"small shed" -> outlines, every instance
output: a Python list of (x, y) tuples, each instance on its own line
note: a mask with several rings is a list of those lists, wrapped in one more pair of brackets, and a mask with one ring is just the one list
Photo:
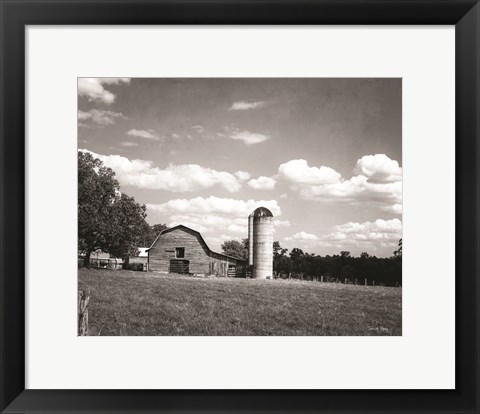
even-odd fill
[(143, 266), (143, 271), (147, 271), (148, 251), (148, 247), (138, 247), (137, 249), (137, 253), (136, 255), (129, 258), (129, 263), (132, 264), (137, 263), (141, 263)]
[(204, 275), (212, 275), (226, 277), (245, 277), (246, 261), (242, 259), (215, 252), (210, 249), (199, 232), (182, 225), (178, 225), (169, 229), (163, 230), (155, 240), (152, 245), (148, 250), (148, 255), (147, 270), (153, 272)]

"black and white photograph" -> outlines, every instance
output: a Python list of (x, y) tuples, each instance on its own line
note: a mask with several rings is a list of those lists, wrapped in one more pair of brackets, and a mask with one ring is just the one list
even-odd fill
[(78, 336), (402, 336), (402, 78), (131, 78), (78, 78)]

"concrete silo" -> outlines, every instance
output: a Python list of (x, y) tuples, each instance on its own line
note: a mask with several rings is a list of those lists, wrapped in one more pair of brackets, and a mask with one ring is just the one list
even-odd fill
[(252, 213), (253, 217), (253, 230), (251, 234), (253, 237), (253, 244), (251, 237), (249, 241), (249, 244), (253, 245), (253, 278), (258, 279), (268, 279), (273, 278), (273, 215), (270, 210), (264, 207), (259, 207)]
[(253, 213), (249, 215), (248, 220), (248, 241), (249, 239), (248, 264), (249, 266), (253, 266)]

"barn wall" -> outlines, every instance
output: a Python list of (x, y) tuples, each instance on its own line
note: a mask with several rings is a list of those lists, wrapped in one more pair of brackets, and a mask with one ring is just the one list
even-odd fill
[(175, 247), (185, 247), (185, 260), (189, 260), (189, 269), (190, 273), (205, 274), (209, 274), (210, 268), (210, 260), (206, 246), (203, 245), (196, 236), (183, 229), (174, 229), (176, 230), (161, 234), (158, 238), (156, 242), (149, 251), (149, 270), (156, 272), (169, 272), (170, 259), (175, 259)]
[(213, 252), (211, 252), (211, 265), (210, 273), (217, 276), (226, 277), (241, 277), (245, 276), (245, 269), (246, 263), (245, 261), (232, 258)]
[(175, 258), (175, 248), (180, 247), (185, 247), (185, 255), (184, 259), (189, 261), (189, 273), (221, 276), (222, 277), (240, 277), (245, 276), (245, 261), (233, 258), (217, 253), (210, 251), (204, 242), (199, 238), (197, 233), (184, 228), (180, 228), (168, 232), (162, 233), (149, 251), (149, 270), (155, 272), (161, 272), (168, 273), (170, 268), (170, 260)]

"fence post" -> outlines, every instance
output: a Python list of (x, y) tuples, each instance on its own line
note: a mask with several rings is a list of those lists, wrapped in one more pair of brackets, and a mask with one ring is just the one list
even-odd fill
[(345, 280), (344, 284), (347, 284), (347, 278), (345, 278)]
[(365, 286), (367, 286), (368, 285), (367, 278), (365, 278)]
[(354, 284), (357, 285), (357, 278), (355, 278), (355, 280)]
[(373, 280), (373, 286), (375, 286), (375, 280)]
[(323, 274), (321, 277), (321, 282), (323, 282)]
[(89, 298), (90, 300), (89, 294), (84, 291), (78, 291), (78, 336), (86, 336), (88, 333), (88, 310)]

